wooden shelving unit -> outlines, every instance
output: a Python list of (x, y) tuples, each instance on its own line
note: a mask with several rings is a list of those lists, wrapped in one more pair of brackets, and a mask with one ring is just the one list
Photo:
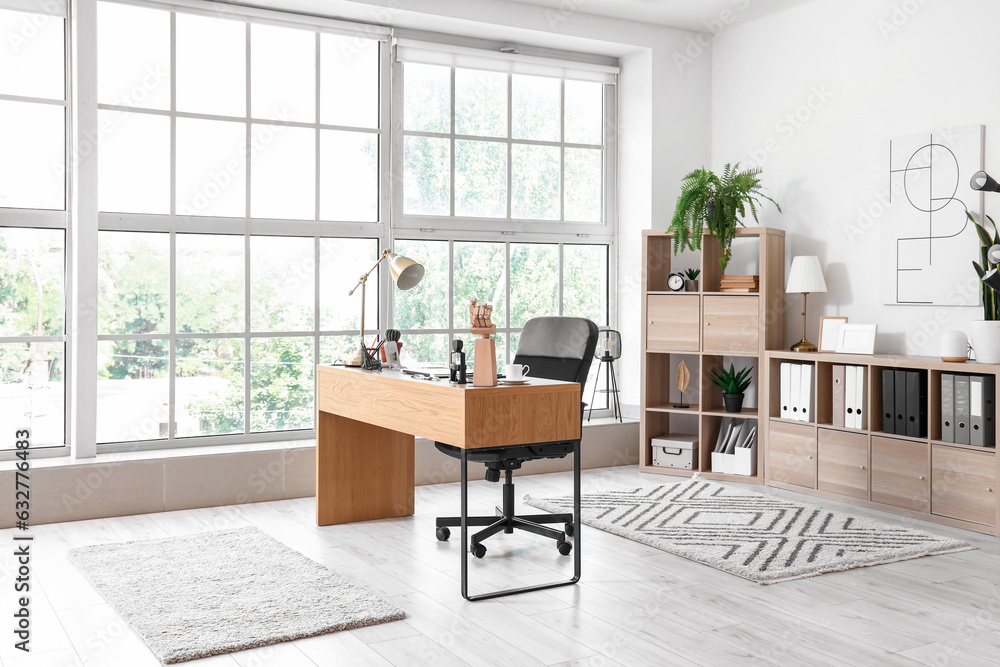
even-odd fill
[[(1000, 535), (1000, 504), (996, 500), (996, 485), (1000, 475), (1000, 462), (995, 449), (942, 442), (940, 385), (942, 372), (1000, 376), (1000, 366), (973, 362), (949, 363), (936, 358), (899, 355), (848, 355), (824, 353), (798, 353), (774, 350), (766, 352), (766, 373), (772, 380), (767, 397), (760, 403), (767, 408), (762, 417), (766, 484), (993, 535)], [(881, 379), (883, 369), (927, 370), (926, 408), (928, 420), (926, 436), (918, 438), (884, 432)], [(835, 363), (865, 367), (867, 398), (862, 409), (867, 411), (862, 430), (832, 425), (832, 367)], [(780, 364), (786, 362), (814, 364), (815, 421), (803, 422), (780, 419)]]
[[(782, 347), (784, 334), (784, 231), (771, 228), (738, 228), (734, 253), (745, 252), (743, 238), (756, 246), (758, 273), (760, 277), (759, 293), (720, 293), (723, 272), (718, 262), (723, 249), (715, 237), (705, 234), (698, 262), (701, 272), (698, 292), (672, 292), (666, 287), (673, 260), (673, 236), (664, 230), (643, 231), (643, 312), (640, 448), (640, 469), (644, 472), (689, 476), (697, 471), (709, 479), (764, 483), (763, 423), (768, 412), (764, 402), (769, 395), (764, 357), (766, 350)], [(714, 473), (711, 468), (711, 456), (723, 417), (758, 418), (757, 475), (749, 476)], [(709, 373), (727, 357), (749, 358), (756, 363), (755, 381), (759, 408), (745, 408), (741, 414), (725, 413), (722, 393), (711, 381)], [(651, 439), (670, 432), (698, 434), (699, 440), (693, 471), (652, 466)], [(680, 397), (674, 386), (676, 364), (685, 359), (692, 376), (691, 391), (684, 397), (690, 408), (674, 408)]]

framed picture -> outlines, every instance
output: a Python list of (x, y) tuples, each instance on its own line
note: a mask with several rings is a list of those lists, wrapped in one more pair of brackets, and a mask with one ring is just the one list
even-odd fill
[(877, 324), (840, 324), (836, 352), (851, 354), (873, 354), (874, 352), (877, 329)]
[(837, 345), (839, 340), (839, 332), (841, 325), (849, 322), (847, 317), (826, 316), (820, 318), (820, 330), (818, 352), (836, 352)]

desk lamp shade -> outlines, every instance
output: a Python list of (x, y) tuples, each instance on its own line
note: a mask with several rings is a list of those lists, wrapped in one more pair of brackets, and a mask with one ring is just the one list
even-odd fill
[(621, 356), (621, 336), (619, 332), (608, 328), (604, 328), (599, 331), (598, 338), (598, 343), (595, 349), (595, 358), (601, 360), (618, 360)]
[(807, 293), (818, 292), (827, 292), (826, 284), (818, 258), (814, 256), (795, 256), (793, 260), (789, 271), (789, 275), (786, 285), (786, 293), (803, 293), (803, 332), (802, 339), (790, 348), (793, 352), (813, 352), (817, 350), (816, 346), (807, 340), (806, 333)]
[(824, 277), (818, 258), (814, 256), (795, 256), (793, 260), (789, 271), (789, 275), (786, 285), (786, 293), (805, 293), (828, 292)]
[(416, 286), (421, 280), (424, 274), (424, 266), (407, 257), (390, 252), (388, 257), (390, 273), (398, 288), (402, 290), (408, 290)]
[(972, 176), (970, 184), (971, 188), (977, 191), (1000, 192), (1000, 184), (993, 178), (984, 171), (978, 171)]

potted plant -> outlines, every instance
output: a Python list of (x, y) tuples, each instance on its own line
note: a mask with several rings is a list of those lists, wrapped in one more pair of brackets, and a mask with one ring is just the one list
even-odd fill
[(688, 292), (697, 292), (699, 288), (698, 281), (698, 277), (700, 273), (700, 269), (688, 269), (684, 271), (687, 278), (685, 282), (685, 290)]
[(972, 262), (981, 283), (984, 316), (983, 321), (971, 321), (971, 342), (977, 361), (984, 363), (1000, 363), (1000, 294), (982, 280), (991, 269), (995, 269), (1000, 265), (990, 261), (989, 250), (992, 246), (1000, 244), (1000, 238), (995, 221), (989, 216), (985, 216), (994, 228), (992, 236), (984, 226), (977, 223), (973, 216), (967, 212), (968, 219), (974, 226), (981, 240), (980, 257), (981, 262)]
[(669, 229), (674, 235), (674, 254), (683, 249), (700, 250), (705, 228), (720, 241), (723, 251), (719, 261), (724, 272), (732, 255), (731, 247), (738, 226), (744, 226), (743, 219), (748, 210), (758, 224), (758, 209), (761, 205), (761, 199), (771, 201), (781, 213), (780, 205), (762, 192), (760, 177), (761, 167), (755, 167), (741, 171), (737, 165), (726, 164), (721, 178), (706, 168), (696, 169), (685, 176)]
[(711, 380), (723, 390), (725, 408), (726, 412), (741, 412), (744, 399), (744, 393), (751, 383), (752, 367), (745, 367), (737, 372), (732, 363), (728, 371), (723, 367), (711, 372)]

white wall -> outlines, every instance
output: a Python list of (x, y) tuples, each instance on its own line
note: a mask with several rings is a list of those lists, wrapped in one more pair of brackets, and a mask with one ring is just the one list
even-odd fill
[[(881, 176), (883, 140), (891, 137), (973, 124), (986, 124), (986, 170), (1000, 177), (1000, 3), (992, 0), (815, 0), (792, 9), (728, 29), (714, 41), (711, 164), (718, 169), (727, 162), (762, 163), (765, 185), (786, 212), (779, 214), (770, 206), (760, 223), (786, 229), (786, 261), (799, 254), (817, 254), (824, 265), (829, 293), (810, 297), (809, 339), (816, 343), (819, 315), (847, 315), (852, 322), (879, 324), (878, 351), (937, 355), (940, 331), (953, 328), (968, 330), (968, 322), (983, 315), (978, 308), (881, 306), (878, 287), (879, 225), (859, 221), (859, 212), (869, 209), (876, 213), (883, 188)], [(786, 319), (786, 344), (801, 336), (800, 297), (791, 298)], [(1000, 194), (986, 195), (986, 212), (995, 217), (1000, 213)], [(940, 279), (956, 282), (970, 277), (942, 275)]]

